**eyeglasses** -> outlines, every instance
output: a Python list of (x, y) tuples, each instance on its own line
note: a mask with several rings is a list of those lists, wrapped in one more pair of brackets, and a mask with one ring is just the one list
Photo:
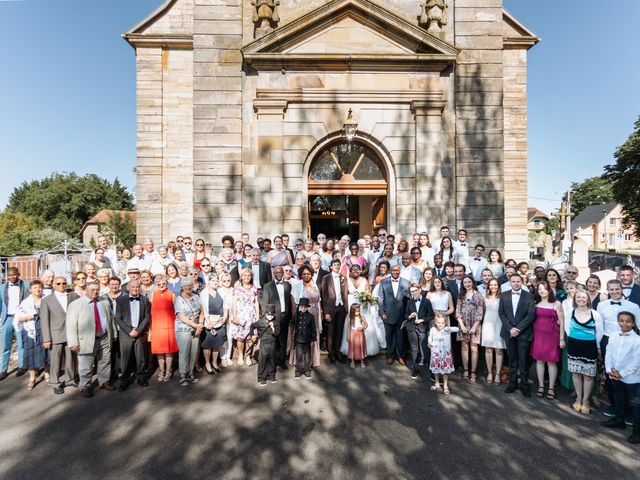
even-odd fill
[(186, 242), (182, 242), (187, 245), (191, 245), (192, 243), (193, 242), (184, 241)]
[(55, 285), (67, 285), (67, 282), (56, 282)]
[(204, 246), (204, 243), (197, 243), (194, 245), (199, 246)]
[(577, 275), (579, 273), (576, 271), (568, 271), (565, 273), (569, 274), (573, 274)]
[(205, 264), (201, 263), (200, 266), (203, 267), (208, 267), (212, 265), (210, 264)]

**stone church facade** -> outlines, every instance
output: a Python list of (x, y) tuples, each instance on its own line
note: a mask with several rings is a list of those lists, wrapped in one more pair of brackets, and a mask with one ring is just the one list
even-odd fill
[(295, 238), (319, 233), (361, 235), (381, 228), (406, 235), (422, 230), (437, 238), (440, 225), (468, 229), (472, 241), (503, 249), (508, 257), (527, 258), (527, 122), (526, 107), (527, 51), (540, 39), (503, 8), (501, 0), (169, 0), (123, 36), (135, 48), (137, 101), (137, 234), (163, 243), (181, 234), (191, 234), (219, 245), (222, 235), (248, 232), (251, 236), (287, 233)]

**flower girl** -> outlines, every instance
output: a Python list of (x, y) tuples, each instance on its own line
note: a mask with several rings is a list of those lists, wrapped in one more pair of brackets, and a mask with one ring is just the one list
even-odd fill
[(449, 394), (448, 381), (448, 374), (455, 371), (452, 355), (451, 338), (450, 334), (458, 331), (458, 327), (446, 327), (446, 313), (442, 312), (436, 312), (434, 323), (435, 326), (430, 329), (428, 340), (428, 344), (431, 350), (431, 356), (430, 369), (435, 377), (435, 385), (431, 387), (431, 391), (441, 391), (440, 386), (440, 376), (442, 376), (445, 396)]

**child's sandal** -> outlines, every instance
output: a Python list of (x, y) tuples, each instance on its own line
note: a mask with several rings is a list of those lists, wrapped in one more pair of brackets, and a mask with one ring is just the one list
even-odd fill
[(449, 395), (450, 393), (449, 389), (447, 388), (445, 388), (444, 391), (444, 395)]
[(539, 388), (537, 390), (536, 395), (538, 398), (542, 398), (544, 395), (544, 390), (545, 390), (543, 386), (539, 386)]
[(472, 383), (476, 383), (477, 381), (477, 377), (476, 372), (471, 372), (470, 377), (470, 382)]
[(550, 400), (554, 400), (555, 398), (555, 393), (553, 388), (549, 388), (547, 395), (547, 399)]
[(464, 370), (463, 373), (463, 380), (468, 380), (469, 378), (469, 372), (468, 370)]
[(430, 390), (433, 391), (441, 391), (440, 386), (438, 385), (434, 385), (430, 387)]

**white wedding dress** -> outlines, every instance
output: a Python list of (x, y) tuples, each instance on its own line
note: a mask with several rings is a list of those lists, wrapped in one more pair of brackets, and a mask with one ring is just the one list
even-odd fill
[[(369, 308), (361, 304), (361, 315), (366, 321), (368, 325), (364, 332), (365, 336), (366, 348), (368, 357), (377, 355), (379, 352), (380, 344), (379, 339), (380, 337), (377, 324), (379, 317), (377, 307)], [(366, 283), (364, 280), (360, 282), (360, 287), (356, 288), (351, 278), (347, 278), (348, 286), (348, 313), (354, 303), (359, 303), (356, 297), (356, 293), (365, 291), (366, 287)], [(350, 324), (348, 314), (347, 316), (343, 332), (343, 337), (341, 347), (341, 351), (344, 355), (348, 355), (348, 340)], [(384, 341), (384, 328), (382, 325), (382, 337)]]

